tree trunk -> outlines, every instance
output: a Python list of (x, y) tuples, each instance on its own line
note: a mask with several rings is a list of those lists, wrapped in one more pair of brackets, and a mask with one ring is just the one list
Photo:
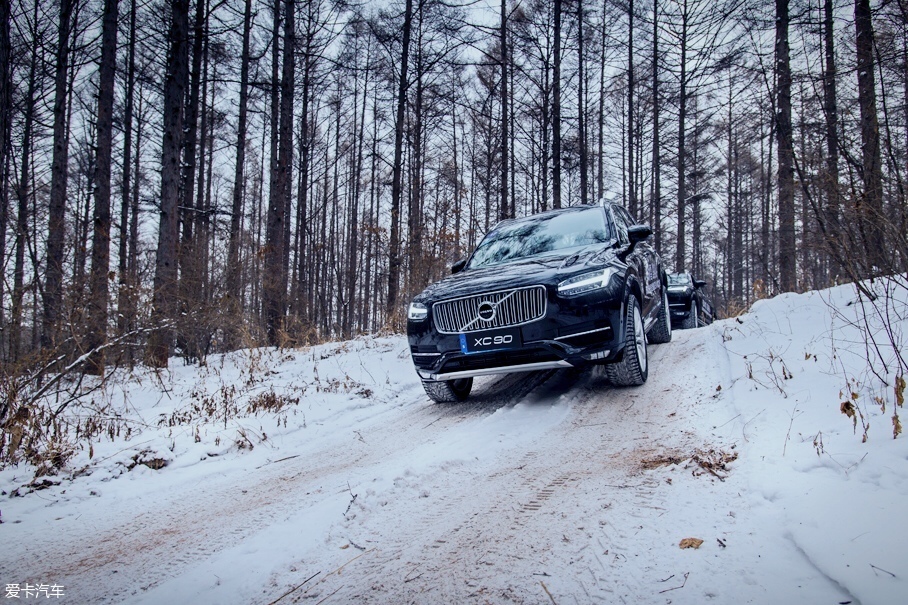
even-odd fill
[[(356, 294), (358, 281), (357, 266), (363, 266), (356, 261), (360, 251), (359, 233), (360, 229), (360, 200), (361, 196), (366, 116), (368, 101), (369, 70), (365, 69), (363, 79), (362, 104), (359, 122), (359, 133), (356, 133), (356, 127), (354, 123), (354, 134), (356, 134), (357, 145), (353, 178), (353, 189), (348, 224), (350, 235), (347, 256), (347, 292), (346, 301), (344, 335), (348, 338), (353, 335), (355, 318), (354, 307), (361, 308), (364, 304), (356, 299)], [(371, 62), (371, 43), (366, 48), (366, 66)], [(362, 327), (362, 313), (358, 320)], [(357, 109), (354, 102), (354, 113)]]
[[(110, 256), (111, 198), (111, 153), (113, 128), (112, 121), (116, 65), (118, 0), (105, 0), (102, 25), (102, 42), (97, 113), (97, 154), (96, 161), (92, 248), (88, 335), (87, 342), (90, 351), (106, 343), (107, 337)], [(104, 370), (104, 353), (97, 353), (90, 358), (87, 370), (100, 376)]]
[(634, 10), (634, 0), (629, 0), (628, 9), (628, 69), (627, 114), (628, 160), (627, 173), (629, 200), (628, 209), (632, 217), (637, 218), (638, 214), (636, 188), (634, 168), (634, 81), (633, 48)]
[(173, 327), (171, 323), (175, 316), (177, 289), (177, 256), (179, 218), (180, 154), (183, 134), (184, 100), (188, 77), (189, 0), (171, 0), (171, 20), (164, 99), (160, 211), (152, 308), (152, 324), (155, 329), (149, 340), (148, 363), (154, 367), (166, 367), (173, 339)]
[(185, 112), (182, 176), (180, 214), (181, 224), (180, 265), (181, 275), (180, 279), (181, 303), (188, 308), (192, 307), (197, 289), (198, 269), (193, 249), (193, 229), (200, 200), (194, 201), (197, 161), (198, 126), (203, 54), (203, 47), (206, 35), (206, 0), (197, 0), (192, 33), (192, 61), (190, 74), (189, 97)]
[(875, 274), (887, 265), (883, 231), (881, 227), (883, 220), (882, 199), (883, 195), (879, 124), (877, 116), (873, 54), (874, 40), (870, 0), (855, 0), (855, 11), (856, 44), (859, 106), (860, 107), (863, 178), (864, 192), (857, 200), (857, 216), (868, 254), (868, 270)]
[(311, 144), (309, 128), (309, 107), (313, 65), (312, 52), (312, 35), (307, 30), (307, 39), (303, 59), (304, 63), (300, 127), (300, 148), (299, 181), (297, 200), (298, 232), (298, 285), (297, 304), (298, 314), (311, 324), (311, 308), (308, 294), (311, 282), (309, 278), (310, 268), (311, 238), (307, 237), (310, 233), (309, 224), (309, 179)]
[(778, 147), (779, 233), (779, 272), (780, 286), (784, 292), (796, 290), (796, 250), (794, 216), (794, 188), (793, 147), (791, 113), (791, 86), (792, 80), (790, 67), (788, 33), (789, 21), (788, 0), (776, 0), (776, 56), (777, 98), (777, 126), (776, 130)]
[[(192, 274), (191, 281), (195, 290), (182, 298), (191, 304), (187, 317), (198, 318), (200, 310), (203, 315), (207, 306), (208, 276), (208, 228), (209, 220), (211, 160), (205, 156), (209, 153), (210, 144), (208, 95), (209, 79), (209, 43), (207, 37), (207, 16), (204, 25), (203, 61), (201, 81), (202, 85), (199, 105), (198, 167), (197, 189), (192, 217), (194, 234), (191, 246), (194, 252), (190, 264)], [(200, 359), (204, 352), (201, 347), (205, 344), (196, 337), (201, 334), (199, 322), (193, 321), (186, 329), (190, 336), (191, 352), (194, 358)]]
[(561, 32), (562, 0), (554, 0), (554, 51), (553, 96), (553, 143), (552, 147), (553, 181), (553, 191), (552, 196), (553, 208), (561, 208), (561, 82)]
[(826, 173), (823, 183), (826, 192), (825, 227), (829, 245), (836, 245), (841, 230), (840, 213), (838, 158), (838, 130), (837, 107), (836, 78), (837, 74), (834, 49), (834, 38), (833, 5), (832, 0), (824, 0), (824, 34), (825, 68), (823, 75), (824, 108), (826, 131)]
[[(252, 9), (252, 0), (245, 0), (240, 79), (238, 124), (237, 129), (237, 146), (232, 197), (231, 216), (228, 247), (227, 276), (227, 293), (228, 309), (232, 322), (238, 321), (242, 308), (241, 269), (239, 258), (239, 248), (242, 222), (243, 196), (245, 188), (245, 179), (244, 172), (246, 147), (248, 92), (250, 53), (250, 40)], [(228, 338), (228, 348), (236, 347), (236, 334), (231, 334)]]
[(654, 244), (657, 252), (661, 254), (662, 248), (662, 237), (661, 168), (660, 139), (660, 111), (661, 107), (659, 91), (659, 53), (658, 4), (654, 0), (653, 13), (653, 64), (652, 83), (653, 105), (653, 139), (652, 156), (653, 188), (653, 216)]
[(74, 0), (61, 0), (58, 39), (55, 63), (55, 87), (52, 173), (48, 217), (47, 261), (44, 292), (41, 342), (42, 348), (52, 348), (56, 343), (56, 334), (63, 294), (62, 280), (65, 239), (65, 221), (68, 165), (67, 102), (69, 91), (67, 76)]
[(600, 78), (599, 81), (599, 95), (597, 145), (597, 190), (596, 195), (598, 200), (603, 200), (605, 192), (604, 187), (604, 130), (605, 108), (605, 67), (607, 36), (607, 2), (604, 0), (602, 10), (601, 37), (600, 44), (599, 67)]
[(279, 317), (279, 259), (283, 256), (282, 251), (276, 248), (283, 242), (283, 230), (281, 222), (283, 218), (278, 171), (279, 154), (280, 102), (280, 79), (281, 57), (280, 51), (281, 23), (281, 0), (272, 0), (272, 6), (270, 104), (269, 119), (270, 148), (269, 163), (270, 172), (267, 216), (262, 218), (265, 223), (265, 247), (263, 252), (262, 295), (262, 311), (267, 338), (270, 344), (276, 336), (276, 327), (274, 323)]
[(279, 344), (278, 334), (281, 329), (285, 311), (287, 280), (285, 245), (286, 237), (286, 223), (289, 218), (290, 195), (292, 178), (292, 140), (295, 28), (295, 0), (284, 0), (284, 42), (280, 91), (280, 112), (278, 157), (274, 172), (274, 183), (272, 189), (272, 196), (269, 201), (264, 282), (266, 326), (269, 345), (275, 346)]
[[(16, 228), (14, 277), (11, 305), (10, 360), (17, 361), (20, 357), (21, 331), (24, 291), (25, 249), (28, 236), (29, 204), (29, 182), (31, 175), (32, 132), (34, 126), (36, 75), (38, 56), (31, 56), (29, 63), (28, 90), (24, 103), (25, 109), (22, 143), (21, 169), (16, 193), (18, 202)], [(39, 5), (37, 0), (34, 5), (33, 23), (37, 21)]]
[[(6, 268), (6, 235), (8, 222), (9, 194), (9, 172), (12, 101), (10, 18), (10, 4), (7, 0), (0, 3), (0, 267)], [(0, 327), (5, 326), (5, 280), (0, 280)], [(0, 333), (0, 360), (5, 360), (5, 351), (2, 333)], [(0, 423), (4, 418), (0, 417)]]
[(688, 7), (687, 0), (682, 2), (682, 13), (680, 81), (678, 132), (678, 157), (677, 162), (678, 180), (677, 203), (678, 224), (677, 235), (675, 265), (675, 270), (679, 272), (684, 271), (686, 254), (685, 245), (685, 207), (687, 199), (686, 178), (686, 141), (685, 143), (687, 108), (687, 71), (686, 67), (688, 34)]
[(395, 139), (394, 156), (392, 168), (392, 198), (390, 218), (391, 223), (388, 282), (387, 312), (392, 318), (397, 316), (400, 268), (400, 236), (399, 217), (402, 193), (402, 160), (404, 117), (408, 84), (407, 75), (412, 18), (412, 0), (406, 0), (403, 27), (403, 35), (401, 55), (401, 69), (398, 82), (398, 90), (395, 123)]
[(580, 182), (580, 194), (581, 204), (588, 204), (588, 166), (586, 120), (586, 81), (584, 53), (584, 40), (583, 36), (584, 30), (583, 3), (578, 1), (577, 6), (578, 34), (578, 127)]
[(501, 133), (501, 174), (500, 191), (501, 195), (499, 220), (504, 220), (513, 216), (509, 207), (508, 186), (508, 159), (509, 139), (508, 128), (509, 124), (508, 117), (508, 71), (507, 34), (507, 0), (501, 0), (500, 9), (500, 72)]
[(133, 170), (135, 176), (133, 180), (130, 207), (129, 245), (127, 269), (128, 275), (128, 281), (130, 285), (129, 311), (127, 318), (130, 328), (134, 328), (137, 320), (138, 296), (139, 277), (138, 272), (138, 222), (140, 207), (141, 150), (142, 150), (144, 128), (143, 119), (143, 98), (139, 95), (136, 114), (139, 118), (136, 125), (136, 137)]
[(118, 283), (117, 320), (117, 331), (121, 335), (127, 332), (134, 313), (129, 300), (135, 296), (135, 284), (129, 280), (129, 254), (128, 250), (131, 183), (132, 177), (132, 142), (135, 86), (136, 10), (136, 0), (132, 0), (130, 8), (129, 35), (126, 69), (126, 87), (124, 103), (123, 131), (124, 135), (121, 186), (121, 201), (118, 250)]
[(425, 74), (422, 36), (424, 32), (423, 4), (421, 1), (417, 9), (416, 46), (414, 72), (415, 90), (412, 114), (412, 124), (409, 137), (410, 191), (408, 202), (407, 224), (408, 230), (407, 253), (409, 260), (409, 269), (406, 282), (411, 296), (421, 289), (423, 269), (425, 261), (422, 244), (423, 231), (422, 218), (423, 197), (422, 168), (424, 159), (424, 78)]

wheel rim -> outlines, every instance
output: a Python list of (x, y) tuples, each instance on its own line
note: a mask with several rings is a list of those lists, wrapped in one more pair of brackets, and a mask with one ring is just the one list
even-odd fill
[(634, 337), (637, 356), (641, 370), (645, 372), (647, 367), (647, 359), (646, 340), (639, 308), (636, 304), (634, 307)]

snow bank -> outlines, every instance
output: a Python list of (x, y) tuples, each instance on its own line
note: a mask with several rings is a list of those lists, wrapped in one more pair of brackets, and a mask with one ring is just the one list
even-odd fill
[[(852, 285), (824, 291), (785, 295), (755, 304), (751, 312), (718, 327), (728, 355), (732, 401), (740, 420), (746, 460), (738, 470), (747, 480), (747, 498), (762, 528), (790, 542), (806, 561), (858, 603), (902, 603), (908, 590), (908, 524), (903, 507), (908, 500), (908, 440), (903, 436), (893, 441), (891, 415), (896, 411), (894, 351), (884, 343), (871, 365), (865, 356), (862, 304)], [(906, 302), (903, 292), (897, 292), (891, 310), (895, 328), (904, 332), (908, 326), (904, 313)], [(854, 421), (841, 413), (843, 401), (855, 407)]]

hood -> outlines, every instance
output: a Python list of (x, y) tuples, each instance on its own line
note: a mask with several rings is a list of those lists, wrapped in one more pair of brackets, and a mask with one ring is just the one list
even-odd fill
[(591, 271), (617, 261), (614, 249), (611, 245), (601, 244), (540, 255), (491, 266), (465, 270), (457, 274), (445, 278), (429, 286), (413, 300), (421, 302), (431, 302), (486, 292), (536, 285), (555, 285), (563, 280), (586, 271)]

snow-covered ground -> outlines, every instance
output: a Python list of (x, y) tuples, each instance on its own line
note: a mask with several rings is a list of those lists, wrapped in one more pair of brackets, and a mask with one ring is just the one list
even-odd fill
[[(478, 379), (470, 401), (457, 405), (432, 405), (418, 384), (403, 337), (369, 338), (293, 351), (245, 351), (210, 359), (207, 368), (174, 365), (169, 372), (116, 379), (92, 405), (117, 411), (106, 413), (113, 435), (87, 443), (49, 488), (29, 491), (34, 470), (23, 466), (0, 470), (0, 585), (62, 584), (61, 602), (84, 603), (745, 603), (905, 603), (908, 593), (908, 435), (892, 440), (893, 388), (884, 390), (868, 370), (857, 328), (847, 324), (858, 308), (853, 287), (761, 301), (746, 315), (675, 335), (671, 344), (650, 347), (650, 379), (642, 388), (612, 389), (598, 368)], [(839, 410), (844, 400), (856, 407), (856, 425)], [(703, 540), (699, 548), (679, 548), (685, 538)], [(260, 409), (268, 403), (285, 405), (278, 411)]]

